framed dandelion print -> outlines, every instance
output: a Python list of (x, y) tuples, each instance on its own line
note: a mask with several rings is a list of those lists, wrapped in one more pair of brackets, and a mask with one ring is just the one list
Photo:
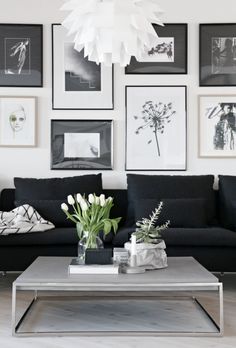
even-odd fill
[(73, 169), (82, 170), (112, 170), (113, 162), (113, 120), (51, 120), (51, 169), (57, 170), (69, 170)]
[(144, 170), (155, 171), (160, 170), (165, 171), (169, 170), (182, 171), (186, 170), (186, 90), (186, 86), (126, 86), (126, 170)]
[(36, 145), (36, 138), (35, 134), (36, 128), (36, 97), (17, 97), (0, 96), (0, 146), (13, 147), (32, 147)]
[(236, 95), (200, 95), (199, 98), (199, 157), (236, 157)]
[(42, 36), (43, 30), (43, 26), (39, 24), (0, 24), (0, 87), (43, 87), (43, 40)]

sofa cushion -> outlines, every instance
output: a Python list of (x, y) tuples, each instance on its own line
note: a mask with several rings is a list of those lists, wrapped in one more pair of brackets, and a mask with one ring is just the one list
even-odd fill
[(216, 218), (215, 197), (213, 188), (214, 180), (214, 175), (194, 176), (186, 176), (146, 175), (127, 174), (128, 190), (128, 212), (127, 225), (132, 225), (135, 223), (134, 208), (134, 201), (138, 199), (147, 198), (163, 199), (186, 198), (201, 198), (206, 200), (207, 216), (207, 224), (215, 224)]
[[(218, 227), (210, 227), (206, 228), (169, 228), (162, 232), (162, 237), (165, 241), (167, 246), (167, 250), (168, 252), (168, 246), (178, 247), (176, 246), (203, 247), (236, 247), (236, 235), (233, 231), (226, 229)], [(118, 247), (124, 246), (122, 245), (129, 240), (131, 235), (136, 229), (132, 227), (126, 227), (119, 230), (117, 234), (114, 238), (112, 242), (113, 246)]]
[(230, 176), (220, 175), (219, 178), (219, 208), (220, 222), (223, 227), (227, 228), (232, 229), (236, 232), (236, 176)]
[(101, 174), (96, 175), (87, 175), (71, 177), (59, 178), (46, 178), (42, 179), (28, 178), (14, 178), (14, 183), (16, 188), (15, 197), (15, 201), (24, 200), (55, 200), (66, 199), (69, 194), (73, 194), (77, 193), (86, 194), (92, 193), (99, 194), (102, 192), (102, 181)]
[[(170, 223), (169, 227), (206, 227), (207, 225), (206, 200), (200, 198), (192, 199), (186, 198), (188, 199), (182, 198), (184, 199), (166, 199), (160, 200), (164, 203), (160, 214), (158, 219), (155, 224), (155, 226), (165, 224), (169, 219)], [(134, 201), (135, 213), (135, 221), (141, 220), (143, 218), (148, 218), (151, 213), (157, 208), (161, 201), (157, 199), (142, 199)]]
[(37, 210), (38, 213), (45, 219), (51, 222), (57, 227), (75, 227), (75, 223), (68, 219), (67, 218), (65, 214), (62, 210), (61, 208), (61, 204), (66, 202), (66, 200), (32, 200), (26, 199), (24, 200), (16, 200), (15, 202), (15, 206), (20, 206), (24, 204), (28, 204)]

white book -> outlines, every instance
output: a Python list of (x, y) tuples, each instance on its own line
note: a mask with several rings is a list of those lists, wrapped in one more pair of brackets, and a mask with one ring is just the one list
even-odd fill
[(72, 274), (118, 274), (119, 272), (119, 267), (120, 266), (111, 264), (107, 265), (79, 265), (74, 258), (69, 266), (69, 273)]

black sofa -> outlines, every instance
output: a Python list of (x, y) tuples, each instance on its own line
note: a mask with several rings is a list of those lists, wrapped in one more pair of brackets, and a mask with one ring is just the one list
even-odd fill
[[(113, 196), (115, 205), (112, 210), (112, 217), (123, 216), (116, 236), (110, 234), (105, 241), (105, 247), (119, 247), (129, 240), (131, 234), (135, 228), (135, 221), (149, 213), (151, 209), (157, 205), (159, 201), (164, 201), (164, 207), (159, 222), (164, 222), (169, 219), (171, 220), (170, 228), (163, 232), (162, 235), (166, 243), (168, 256), (193, 256), (203, 265), (211, 271), (236, 272), (236, 220), (235, 216), (236, 206), (236, 199), (234, 193), (236, 189), (236, 177), (230, 176), (219, 176), (219, 191), (213, 191), (214, 177), (210, 175), (198, 176), (152, 176), (128, 174), (128, 190), (102, 190), (100, 186), (98, 190), (108, 196)], [(56, 229), (43, 232), (19, 235), (0, 236), (0, 271), (22, 271), (32, 263), (37, 256), (76, 256), (78, 239), (74, 225), (61, 220), (64, 216), (60, 210), (61, 196), (66, 197), (67, 192), (56, 193), (60, 188), (60, 183), (45, 179), (47, 184), (54, 188), (53, 197), (49, 187), (45, 190), (34, 190), (34, 182), (29, 182), (19, 179), (20, 189), (3, 189), (0, 196), (0, 211), (10, 211), (17, 205), (28, 203), (34, 206), (42, 216), (48, 218), (51, 213), (52, 219), (57, 213)], [(96, 187), (91, 192), (91, 182), (88, 186), (87, 193), (96, 191)], [(74, 192), (80, 192), (75, 184)], [(45, 199), (41, 199), (41, 195), (47, 195)], [(45, 183), (42, 178), (40, 185)], [(63, 190), (65, 181), (62, 180)]]

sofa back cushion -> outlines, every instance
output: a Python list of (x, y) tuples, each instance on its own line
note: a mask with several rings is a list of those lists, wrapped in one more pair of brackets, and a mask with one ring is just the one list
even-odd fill
[(134, 201), (140, 199), (157, 199), (161, 200), (166, 199), (175, 199), (186, 198), (197, 199), (195, 198), (205, 199), (207, 214), (207, 224), (210, 225), (216, 223), (216, 217), (215, 196), (213, 188), (214, 180), (214, 175), (194, 176), (178, 176), (154, 175), (156, 176), (148, 175), (127, 174), (128, 190), (128, 210), (127, 225), (134, 225), (135, 223)]
[(28, 178), (14, 178), (14, 183), (16, 188), (15, 197), (15, 201), (38, 200), (65, 200), (69, 194), (77, 194), (75, 193), (87, 194), (91, 193), (100, 194), (102, 191), (102, 181), (101, 174), (96, 175), (88, 175), (71, 177), (59, 178), (46, 178), (42, 179)]
[[(163, 205), (162, 209), (157, 221), (155, 222), (155, 226), (165, 224), (169, 219), (170, 223), (169, 227), (198, 228), (202, 228), (207, 227), (207, 219), (206, 200), (201, 198), (190, 199), (188, 198), (179, 198), (177, 199), (162, 199)], [(160, 199), (140, 199), (135, 202), (135, 221), (142, 220), (142, 218), (148, 218), (151, 213), (158, 207), (160, 203)]]
[(219, 178), (219, 210), (220, 222), (223, 227), (235, 230), (236, 232), (236, 176), (232, 176), (220, 175)]

